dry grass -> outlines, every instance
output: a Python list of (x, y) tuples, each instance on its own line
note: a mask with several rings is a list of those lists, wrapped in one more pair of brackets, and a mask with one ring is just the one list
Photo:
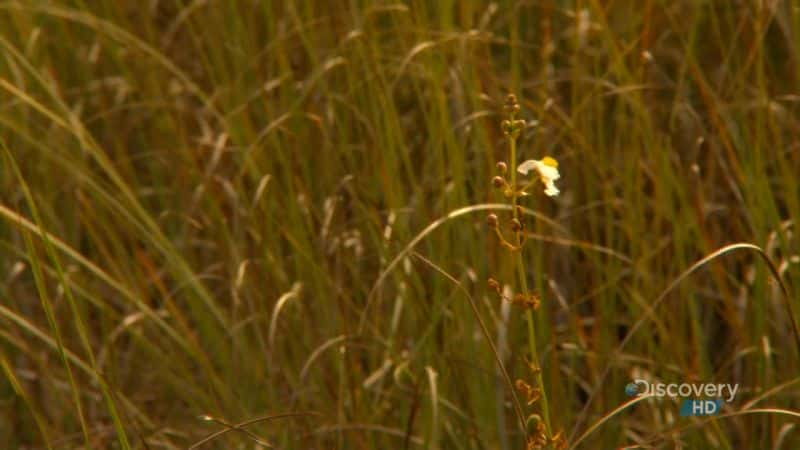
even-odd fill
[[(252, 448), (260, 442), (284, 449), (481, 448), (517, 449), (525, 447), (508, 381), (526, 376), (529, 336), (523, 312), (494, 297), (485, 284), (489, 275), (513, 286), (514, 266), (484, 224), (487, 210), (510, 214), (490, 183), (496, 162), (508, 156), (500, 122), (505, 93), (517, 93), (525, 120), (539, 120), (520, 137), (519, 160), (554, 155), (561, 164), (560, 197), (528, 200), (524, 280), (542, 296), (535, 336), (554, 429), (564, 429), (573, 448), (797, 448), (800, 358), (795, 328), (800, 264), (800, 147), (800, 9), (791, 1), (542, 0), (534, 2), (354, 2), (30, 0), (0, 2), (0, 382), (0, 441), (14, 448)], [(740, 394), (717, 419), (679, 417), (679, 402), (646, 398), (626, 405), (625, 385), (638, 376), (652, 380), (740, 383)]]

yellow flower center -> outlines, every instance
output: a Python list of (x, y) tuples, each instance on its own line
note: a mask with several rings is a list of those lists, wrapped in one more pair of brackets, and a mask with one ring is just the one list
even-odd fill
[(551, 167), (556, 168), (558, 167), (558, 163), (554, 158), (547, 156), (545, 156), (541, 161), (541, 163), (545, 165)]

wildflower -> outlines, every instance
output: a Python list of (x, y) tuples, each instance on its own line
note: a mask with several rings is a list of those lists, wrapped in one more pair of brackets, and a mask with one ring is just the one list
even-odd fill
[(534, 170), (538, 173), (540, 179), (545, 186), (545, 194), (549, 196), (555, 196), (560, 192), (553, 182), (561, 177), (558, 170), (558, 162), (552, 157), (547, 156), (540, 160), (527, 160), (520, 164), (517, 169), (520, 174), (527, 175), (529, 171)]

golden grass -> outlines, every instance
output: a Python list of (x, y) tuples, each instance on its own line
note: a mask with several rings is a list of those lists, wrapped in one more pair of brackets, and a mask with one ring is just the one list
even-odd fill
[[(530, 379), (529, 359), (538, 359), (550, 433), (566, 430), (570, 448), (797, 448), (800, 337), (797, 323), (800, 199), (800, 96), (800, 10), (790, 1), (761, 2), (617, 0), (365, 3), (359, 2), (0, 0), (0, 320), (0, 441), (10, 448), (442, 448), (523, 448), (540, 404), (527, 409), (512, 387), (516, 379)], [(516, 163), (549, 155), (559, 161), (558, 198), (533, 195), (523, 201), (525, 249), (512, 259), (483, 220), (492, 211), (505, 225), (516, 211), (492, 186), (496, 162), (510, 158), (501, 124), (506, 94), (517, 94), (526, 126), (514, 148)], [(637, 375), (658, 381), (740, 383), (738, 398), (715, 418), (683, 418), (676, 399), (628, 398), (624, 387)], [(542, 306), (530, 316), (501, 297), (538, 292)], [(489, 276), (498, 280), (498, 292), (486, 286)]]

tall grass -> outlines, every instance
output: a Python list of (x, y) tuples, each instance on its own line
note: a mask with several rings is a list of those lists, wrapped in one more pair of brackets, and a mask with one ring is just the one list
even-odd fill
[[(512, 379), (530, 377), (528, 324), (522, 311), (494, 296), (485, 281), (494, 274), (513, 274), (508, 255), (485, 226), (486, 213), (511, 214), (490, 184), (496, 162), (507, 158), (507, 143), (500, 127), (505, 94), (516, 93), (529, 126), (517, 142), (519, 160), (554, 155), (561, 164), (560, 197), (527, 203), (523, 279), (542, 297), (534, 334), (553, 430), (564, 430), (572, 448), (797, 448), (800, 360), (791, 310), (798, 309), (800, 176), (800, 9), (792, 1), (687, 1), (359, 2), (29, 0), (0, 2), (0, 367), (0, 448), (250, 448), (268, 443), (279, 448), (525, 448), (511, 390), (497, 361)], [(717, 418), (680, 418), (677, 399), (628, 398), (624, 388), (633, 378), (740, 384), (740, 394)]]

